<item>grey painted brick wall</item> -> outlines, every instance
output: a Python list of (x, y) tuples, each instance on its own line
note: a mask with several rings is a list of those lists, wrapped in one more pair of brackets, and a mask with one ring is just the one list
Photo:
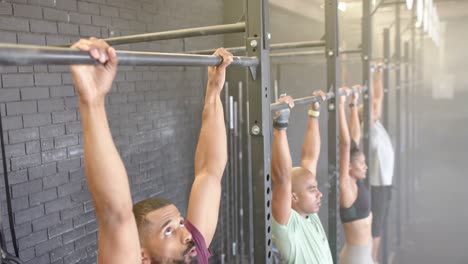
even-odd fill
[[(77, 107), (77, 100), (68, 67), (49, 65), (29, 66), (0, 66), (0, 106), (5, 132), (7, 162), (13, 200), (14, 218), (21, 258), (28, 264), (53, 263), (96, 263), (97, 229), (93, 207), (85, 180), (80, 119)], [(205, 70), (197, 68), (171, 67), (121, 67), (107, 102), (108, 117), (114, 139), (128, 172), (134, 201), (157, 195), (171, 199), (185, 215), (189, 191), (193, 177), (193, 156), (199, 131), (204, 89)], [(55, 45), (68, 43), (87, 36), (106, 37), (218, 24), (222, 24), (222, 1), (146, 0), (5, 0), (0, 2), (0, 42), (42, 45)], [(184, 49), (197, 49), (221, 46), (222, 38), (217, 37), (198, 38), (126, 45), (122, 45), (119, 49), (175, 52)], [(5, 188), (1, 179), (0, 199), (2, 207), (1, 218), (6, 219)], [(3, 221), (3, 228), (9, 242), (10, 252), (12, 247), (8, 221)]]

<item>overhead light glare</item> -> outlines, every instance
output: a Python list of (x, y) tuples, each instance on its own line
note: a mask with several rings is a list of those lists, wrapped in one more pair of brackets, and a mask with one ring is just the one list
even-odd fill
[(338, 7), (339, 10), (343, 12), (345, 12), (347, 8), (347, 4), (344, 2), (339, 2)]

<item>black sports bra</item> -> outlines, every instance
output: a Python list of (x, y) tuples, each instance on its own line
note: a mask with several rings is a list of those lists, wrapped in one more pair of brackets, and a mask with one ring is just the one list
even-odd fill
[(357, 182), (358, 190), (358, 194), (357, 198), (353, 204), (350, 208), (340, 208), (340, 216), (343, 223), (346, 223), (366, 218), (369, 216), (371, 209), (371, 200), (369, 187), (366, 186), (363, 181), (359, 180)]

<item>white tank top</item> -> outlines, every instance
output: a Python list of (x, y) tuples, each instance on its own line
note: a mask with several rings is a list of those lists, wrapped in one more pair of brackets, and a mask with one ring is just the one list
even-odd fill
[(391, 140), (387, 132), (382, 124), (378, 120), (371, 128), (371, 135), (370, 150), (372, 154), (372, 158), (371, 163), (369, 167), (370, 171), (370, 181), (371, 185), (376, 186), (385, 186), (392, 185), (393, 176), (394, 172), (394, 151)]

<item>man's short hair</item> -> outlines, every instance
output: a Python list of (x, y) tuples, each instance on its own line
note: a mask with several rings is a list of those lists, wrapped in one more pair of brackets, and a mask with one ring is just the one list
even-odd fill
[(158, 198), (151, 198), (140, 201), (133, 206), (133, 212), (136, 222), (138, 230), (141, 244), (143, 243), (145, 234), (148, 234), (148, 229), (151, 225), (146, 216), (150, 213), (154, 211), (172, 204), (169, 200)]

